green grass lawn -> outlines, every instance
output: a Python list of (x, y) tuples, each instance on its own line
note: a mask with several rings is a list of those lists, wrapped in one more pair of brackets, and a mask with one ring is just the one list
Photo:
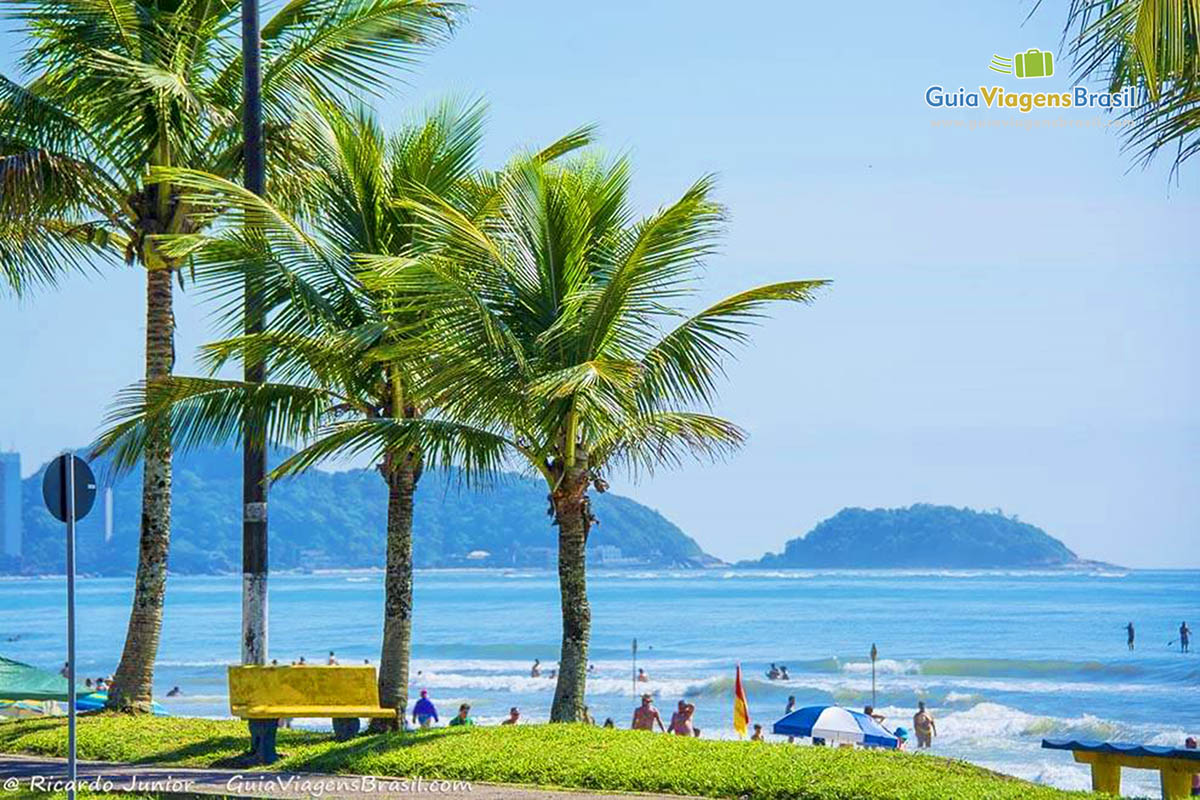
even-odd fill
[[(972, 765), (928, 755), (707, 740), (580, 726), (533, 725), (512, 727), (477, 727), (361, 737), (339, 744), (326, 735), (281, 729), (278, 746), (283, 758), (273, 769), (431, 778), (609, 791), (653, 792), (725, 798), (737, 797), (809, 800), (849, 800), (867, 797), (879, 800), (1046, 800), (1093, 795), (1065, 792), (1002, 776)], [(82, 759), (207, 767), (241, 753), (249, 746), (245, 723), (181, 718), (103, 715), (80, 718), (77, 749)], [(64, 720), (24, 720), (0, 725), (0, 752), (64, 756), (66, 744)]]

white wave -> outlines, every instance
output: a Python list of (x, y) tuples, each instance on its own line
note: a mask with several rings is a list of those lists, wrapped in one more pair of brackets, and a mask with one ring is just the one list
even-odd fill
[(949, 703), (958, 703), (977, 702), (983, 699), (979, 694), (951, 691), (946, 694), (944, 698), (944, 702)]
[[(875, 662), (875, 670), (877, 675), (914, 675), (920, 673), (920, 665), (917, 661), (905, 660), (880, 659)], [(843, 672), (851, 674), (870, 674), (872, 670), (872, 664), (868, 660), (842, 663), (840, 667)]]

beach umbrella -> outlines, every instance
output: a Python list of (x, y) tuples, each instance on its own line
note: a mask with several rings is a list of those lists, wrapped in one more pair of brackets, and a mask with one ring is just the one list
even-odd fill
[(898, 745), (898, 739), (869, 716), (838, 706), (810, 706), (796, 710), (776, 722), (772, 728), (775, 734), (797, 737), (809, 737), (820, 738), (831, 744), (853, 743), (869, 747), (888, 748), (895, 749)]

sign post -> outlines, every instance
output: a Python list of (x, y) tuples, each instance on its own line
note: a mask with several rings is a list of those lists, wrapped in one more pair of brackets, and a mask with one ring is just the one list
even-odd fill
[(68, 800), (75, 800), (75, 786), (77, 778), (76, 747), (76, 685), (75, 606), (75, 522), (87, 515), (94, 503), (96, 492), (96, 480), (88, 464), (67, 451), (48, 466), (43, 477), (43, 496), (48, 509), (54, 517), (66, 523), (67, 630), (67, 650), (66, 677), (68, 684)]

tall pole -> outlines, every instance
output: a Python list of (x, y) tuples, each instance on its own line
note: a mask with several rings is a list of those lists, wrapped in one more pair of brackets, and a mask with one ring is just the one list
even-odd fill
[(632, 682), (634, 699), (636, 699), (638, 693), (637, 690), (637, 651), (638, 647), (636, 638), (634, 638), (632, 642)]
[[(268, 568), (266, 458), (265, 444), (253, 440), (258, 421), (248, 419), (247, 432), (243, 442), (243, 588), (242, 663), (265, 665), (267, 654), (267, 586)], [(242, 0), (244, 182), (246, 189), (260, 196), (265, 195), (265, 157), (263, 141), (259, 0)], [(248, 272), (244, 290), (244, 330), (248, 335), (262, 332), (266, 323), (260, 287)], [(244, 378), (247, 383), (262, 383), (267, 375), (263, 362), (244, 361)]]
[(67, 653), (68, 709), (68, 800), (76, 800), (75, 784), (77, 775), (76, 748), (76, 648), (75, 619), (75, 471), (74, 454), (67, 450), (61, 462), (66, 475), (62, 475), (66, 498), (66, 562), (67, 584)]
[(876, 661), (878, 653), (875, 643), (872, 643), (870, 654), (871, 660), (872, 690), (872, 706), (876, 706)]

